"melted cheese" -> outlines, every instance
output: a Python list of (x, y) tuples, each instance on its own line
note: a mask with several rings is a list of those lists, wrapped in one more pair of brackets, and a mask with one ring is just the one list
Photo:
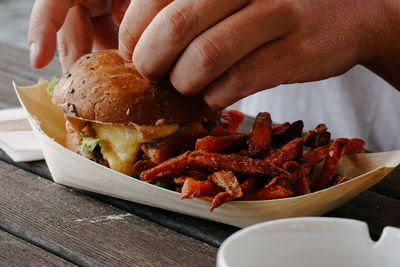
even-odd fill
[(146, 143), (160, 137), (165, 137), (174, 133), (179, 130), (179, 124), (167, 124), (159, 126), (155, 126), (145, 127), (109, 125), (96, 123), (90, 123), (97, 135), (101, 139), (102, 145), (102, 150), (103, 158), (108, 161), (110, 168), (128, 175), (132, 175), (132, 167), (134, 162), (136, 161), (139, 150), (142, 143)]

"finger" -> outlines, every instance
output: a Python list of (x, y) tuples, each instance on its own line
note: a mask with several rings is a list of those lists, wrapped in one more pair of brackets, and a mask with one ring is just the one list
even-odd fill
[(136, 0), (131, 2), (125, 14), (120, 26), (119, 33), (119, 52), (125, 59), (130, 61), (132, 58), (132, 54), (137, 42), (145, 29), (155, 16), (161, 10), (171, 2), (174, 0)]
[(31, 63), (34, 68), (42, 68), (48, 64), (54, 56), (56, 47), (56, 34), (62, 25), (67, 14), (70, 4), (75, 4), (68, 0), (63, 1), (41, 0), (37, 0), (34, 5), (31, 16), (28, 34), (28, 44), (30, 48), (30, 57)]
[(292, 82), (301, 82), (301, 80), (295, 80), (296, 74), (304, 72), (304, 59), (297, 55), (298, 50), (285, 39), (281, 39), (261, 47), (234, 65), (205, 88), (202, 94), (205, 100), (210, 106), (218, 109), (222, 109), (247, 96), (262, 90), (274, 87), (280, 84)]
[(93, 50), (95, 51), (109, 49), (118, 49), (118, 28), (113, 19), (110, 13), (105, 15), (97, 17), (91, 19), (93, 30), (94, 37), (93, 46)]
[(185, 48), (195, 37), (206, 29), (222, 20), (245, 5), (249, 0), (238, 0), (234, 1), (230, 0), (209, 1), (185, 0), (176, 0), (159, 12), (143, 33), (138, 42), (133, 55), (133, 62), (140, 73), (146, 78), (153, 81), (159, 81), (170, 68)]
[(177, 90), (183, 94), (190, 95), (196, 94), (200, 91), (208, 84), (219, 76), (235, 63), (262, 45), (278, 38), (284, 35), (295, 26), (295, 21), (294, 16), (290, 15), (294, 12), (291, 6), (282, 7), (280, 3), (275, 4), (271, 1), (269, 5), (260, 5), (258, 1), (249, 5), (206, 31), (190, 43), (178, 60), (171, 73), (170, 78), (172, 83)]
[(99, 17), (105, 14), (107, 14), (111, 12), (112, 2), (112, 0), (80, 0), (80, 5), (85, 8), (88, 15), (88, 17), (92, 18), (95, 17)]
[(116, 25), (120, 25), (122, 21), (127, 9), (128, 8), (131, 1), (129, 0), (113, 0), (112, 3), (112, 16)]
[(92, 51), (93, 35), (91, 23), (89, 18), (84, 8), (78, 5), (70, 9), (68, 13), (64, 23), (57, 35), (58, 50), (59, 52), (60, 60), (63, 72), (69, 68), (74, 62), (82, 56)]

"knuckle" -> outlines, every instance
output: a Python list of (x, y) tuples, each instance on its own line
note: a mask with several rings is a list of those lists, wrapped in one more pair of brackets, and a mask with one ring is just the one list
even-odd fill
[(154, 82), (158, 82), (160, 79), (157, 74), (156, 74), (154, 69), (149, 66), (149, 64), (143, 63), (142, 60), (136, 60), (138, 59), (134, 56), (133, 62), (137, 71), (139, 72), (142, 77), (149, 81)]
[(68, 45), (68, 41), (63, 38), (58, 38), (57, 43), (57, 47), (59, 55), (61, 65), (63, 72), (69, 68), (74, 62), (77, 57), (76, 52)]
[(238, 66), (234, 66), (226, 72), (226, 82), (228, 83), (228, 87), (235, 89), (237, 93), (238, 92), (245, 90), (250, 84), (248, 77), (242, 67)]
[(297, 8), (297, 1), (291, 0), (280, 0), (279, 3), (279, 7), (282, 12), (286, 14), (290, 14), (295, 12)]
[(192, 86), (192, 85), (190, 80), (184, 78), (183, 79), (181, 75), (176, 75), (173, 71), (170, 76), (170, 79), (171, 83), (175, 89), (179, 92), (184, 95), (190, 95), (188, 96), (195, 95), (194, 89), (193, 91)]
[(180, 9), (172, 5), (171, 5), (163, 11), (159, 13), (159, 22), (166, 33), (166, 35), (170, 41), (170, 42), (174, 43), (182, 41), (188, 33), (193, 25), (192, 21), (192, 15), (189, 9)]
[(157, 8), (158, 7), (164, 7), (168, 5), (173, 0), (137, 0), (133, 1), (129, 0), (124, 0), (128, 2), (133, 2), (133, 4), (137, 4), (138, 6), (145, 7)]
[(133, 60), (136, 69), (141, 75), (141, 76), (148, 80), (151, 80), (152, 74), (151, 69), (150, 71), (147, 67), (146, 69), (146, 64), (141, 64), (137, 61), (139, 60)]
[(69, 50), (68, 42), (63, 38), (58, 38), (57, 42), (57, 46), (60, 59), (61, 58), (67, 58), (71, 53), (70, 48)]
[(29, 24), (30, 30), (31, 32), (34, 29), (38, 28), (43, 23), (40, 16), (38, 16), (38, 14), (36, 12), (32, 12)]
[(221, 99), (217, 99), (211, 95), (207, 93), (206, 92), (203, 96), (204, 101), (212, 108), (217, 110), (221, 110), (225, 108), (228, 105), (224, 105), (221, 101), (223, 100)]
[(258, 7), (261, 13), (264, 17), (267, 16), (278, 17), (281, 23), (289, 30), (293, 29), (301, 23), (300, 18), (301, 20), (301, 10), (302, 10), (301, 6), (304, 5), (300, 2), (295, 0), (277, 0), (275, 1), (267, 1), (260, 3), (261, 7)]
[(119, 38), (119, 43), (126, 49), (132, 51), (135, 44), (134, 43), (134, 37), (127, 26), (126, 23), (122, 23), (119, 29), (119, 34), (118, 32)]
[(203, 87), (199, 85), (196, 78), (195, 78), (193, 74), (187, 72), (186, 69), (180, 69), (174, 68), (171, 73), (169, 77), (171, 83), (175, 89), (179, 92), (184, 95), (191, 96), (197, 95), (203, 88)]
[(209, 70), (214, 68), (220, 61), (222, 56), (222, 53), (220, 47), (217, 43), (216, 41), (205, 38), (200, 38), (195, 42), (193, 44), (193, 52), (192, 50), (194, 62), (196, 64), (203, 69)]
[(293, 26), (299, 24), (300, 16), (300, 8), (299, 10), (300, 5), (299, 5), (298, 1), (292, 0), (282, 0), (278, 6), (278, 9), (280, 13), (287, 23)]

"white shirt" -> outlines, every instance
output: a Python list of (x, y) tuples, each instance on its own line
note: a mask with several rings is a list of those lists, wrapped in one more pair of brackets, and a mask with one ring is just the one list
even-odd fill
[(316, 82), (298, 84), (284, 85), (257, 93), (242, 100), (241, 109), (245, 114), (256, 116), (259, 111), (270, 111), (273, 122), (283, 122), (288, 121), (292, 122), (299, 119), (303, 120), (305, 125), (304, 130), (308, 131), (320, 123), (325, 123), (332, 134), (332, 138), (342, 137), (353, 138), (360, 138), (366, 141), (366, 149), (373, 151), (387, 151), (400, 149), (400, 92), (391, 86), (378, 76), (361, 66), (357, 66), (340, 76)]

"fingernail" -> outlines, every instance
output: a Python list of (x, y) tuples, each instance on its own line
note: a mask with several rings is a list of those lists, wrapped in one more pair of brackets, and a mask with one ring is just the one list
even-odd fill
[(35, 42), (33, 42), (29, 45), (30, 57), (30, 61), (32, 66), (34, 66), (34, 62), (36, 58), (37, 54), (37, 46)]

